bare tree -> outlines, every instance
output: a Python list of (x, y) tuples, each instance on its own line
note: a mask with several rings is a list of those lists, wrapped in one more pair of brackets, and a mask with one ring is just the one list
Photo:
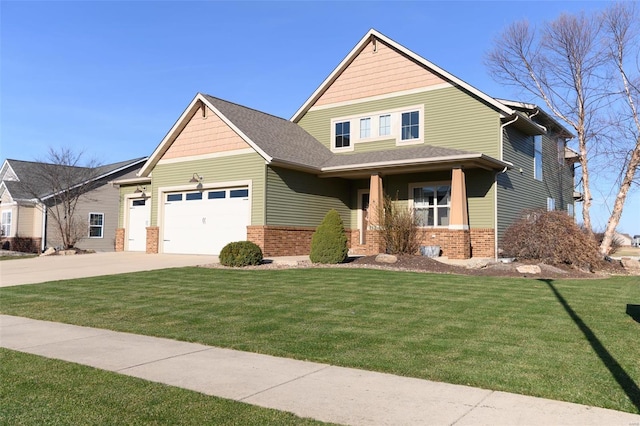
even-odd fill
[[(526, 21), (513, 23), (496, 39), (494, 48), (487, 56), (486, 61), (492, 76), (498, 81), (513, 85), (541, 100), (552, 113), (575, 131), (577, 138), (584, 204), (582, 210), (584, 227), (593, 234), (590, 212), (592, 201), (591, 179), (592, 175), (590, 166), (596, 157), (607, 151), (604, 141), (615, 132), (620, 135), (622, 128), (628, 127), (628, 120), (621, 120), (617, 127), (603, 118), (621, 105), (625, 100), (636, 120), (637, 90), (637, 81), (626, 77), (627, 51), (637, 40), (637, 35), (631, 31), (640, 24), (632, 4), (613, 4), (604, 14), (580, 15), (563, 14), (555, 20), (547, 23), (538, 31), (530, 27)], [(627, 172), (621, 181), (617, 199), (600, 250), (603, 255), (607, 253), (622, 212), (627, 193), (638, 165), (637, 156), (640, 155), (636, 137), (633, 141), (636, 149), (629, 149), (629, 142), (625, 142), (627, 156), (624, 168)], [(617, 70), (622, 77), (624, 90), (619, 90), (613, 77), (612, 69)]]
[(47, 211), (47, 220), (53, 222), (64, 249), (72, 248), (78, 241), (87, 236), (88, 226), (85, 219), (77, 217), (76, 208), (80, 200), (87, 197), (87, 193), (96, 187), (95, 179), (99, 173), (99, 168), (96, 160), (82, 161), (83, 153), (74, 151), (68, 148), (62, 148), (58, 149), (50, 148), (46, 158), (37, 163), (26, 185), (31, 193)]

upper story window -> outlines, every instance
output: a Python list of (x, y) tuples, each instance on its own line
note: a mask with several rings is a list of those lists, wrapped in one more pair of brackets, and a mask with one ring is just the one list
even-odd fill
[(412, 206), (416, 215), (417, 215), (420, 226), (427, 227), (440, 227), (448, 226), (449, 222), (451, 203), (451, 186), (449, 182), (441, 183), (420, 183), (410, 185), (409, 191), (411, 198)]
[(360, 119), (360, 139), (368, 138), (371, 137), (371, 118), (367, 117), (369, 118), (364, 118)]
[(402, 129), (401, 133), (402, 137), (402, 140), (418, 139), (420, 132), (419, 115), (420, 117), (419, 111), (412, 111), (408, 112), (402, 113)]
[(349, 120), (344, 122), (339, 122), (335, 124), (335, 143), (334, 148), (345, 148), (350, 146), (350, 124)]
[(1, 235), (3, 236), (10, 237), (11, 235), (12, 211), (3, 211), (1, 217)]
[[(353, 151), (356, 144), (379, 141), (394, 141), (396, 145), (418, 144), (423, 143), (424, 124), (424, 105), (415, 105), (402, 108), (398, 108), (385, 111), (369, 112), (365, 114), (334, 118), (331, 122), (331, 138), (332, 144), (331, 149), (339, 151)], [(351, 127), (354, 127), (354, 132), (351, 132)]]
[(534, 138), (534, 177), (536, 180), (543, 181), (543, 169), (542, 162), (543, 164), (542, 151), (542, 135), (535, 135)]
[(391, 134), (391, 115), (387, 114), (385, 115), (381, 115), (379, 118), (379, 135), (382, 136), (386, 136)]
[(103, 238), (104, 218), (104, 213), (89, 213), (89, 238)]
[(562, 166), (563, 165), (565, 164), (565, 142), (563, 139), (559, 138), (557, 140), (558, 164)]

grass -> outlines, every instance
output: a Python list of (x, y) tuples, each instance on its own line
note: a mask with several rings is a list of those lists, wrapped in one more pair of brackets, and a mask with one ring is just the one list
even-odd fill
[(259, 271), (183, 268), (5, 288), (0, 289), (1, 313), (110, 329), (352, 367), (575, 402), (636, 413), (640, 413), (640, 364), (637, 357), (640, 344), (640, 325), (624, 312), (627, 304), (640, 304), (640, 283), (637, 277), (619, 277), (603, 280), (574, 280), (550, 281), (426, 274), (358, 269), (299, 269)]
[(112, 425), (156, 424), (189, 425), (215, 424), (220, 425), (263, 425), (267, 424), (298, 425), (318, 425), (323, 423), (300, 418), (292, 414), (205, 395), (195, 392), (138, 379), (75, 364), (7, 350), (0, 349), (0, 374), (2, 381), (0, 388), (0, 424), (7, 425), (79, 424)]
[(34, 254), (32, 255), (12, 255), (8, 256), (0, 255), (0, 261), (4, 261), (20, 259), (26, 259), (36, 257), (38, 256)]

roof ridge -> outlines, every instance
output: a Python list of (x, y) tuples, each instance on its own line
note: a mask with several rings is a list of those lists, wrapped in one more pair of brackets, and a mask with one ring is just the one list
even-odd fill
[(202, 93), (202, 95), (217, 100), (249, 110), (278, 119), (285, 121), (290, 122), (290, 120), (284, 118), (264, 111), (259, 110), (255, 108), (240, 104), (236, 102), (231, 101), (214, 96), (204, 93)]

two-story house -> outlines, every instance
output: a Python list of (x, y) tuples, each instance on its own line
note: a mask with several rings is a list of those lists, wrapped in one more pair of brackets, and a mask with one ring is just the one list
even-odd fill
[(573, 153), (565, 147), (572, 135), (535, 105), (494, 99), (378, 32), (371, 29), (289, 120), (203, 94), (197, 94), (146, 162), (137, 178), (120, 181), (122, 205), (116, 244), (118, 250), (137, 250), (150, 252), (217, 254), (227, 242), (247, 239), (259, 245), (267, 256), (300, 255), (309, 253), (312, 233), (330, 208), (338, 210), (346, 226), (351, 253), (373, 254), (381, 251), (377, 214), (385, 195), (415, 211), (420, 220), (422, 245), (440, 245), (443, 255), (452, 258), (495, 257), (501, 235), (523, 208), (544, 208), (573, 211)]

